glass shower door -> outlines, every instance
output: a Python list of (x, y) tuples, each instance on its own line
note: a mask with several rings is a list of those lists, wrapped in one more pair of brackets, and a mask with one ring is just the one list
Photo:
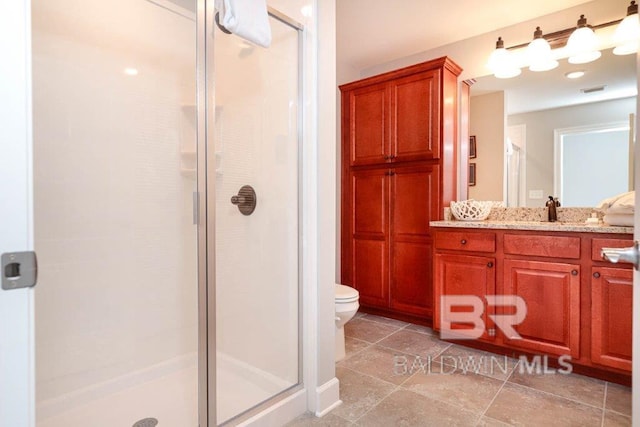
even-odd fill
[(141, 0), (32, 0), (35, 248), (39, 257), (39, 283), (35, 289), (36, 347), (36, 411), (38, 427), (95, 426), (198, 426), (197, 348), (198, 336), (197, 228), (192, 219), (192, 195), (196, 188), (195, 153), (196, 34), (195, 1)]
[[(299, 155), (299, 30), (271, 16), (272, 44), (268, 49), (255, 46), (233, 35), (225, 35), (217, 27), (214, 35), (215, 97), (215, 132), (214, 139), (216, 163), (215, 227), (216, 289), (216, 395), (217, 423), (221, 424), (299, 383)], [(255, 210), (251, 208), (251, 190), (255, 191)]]

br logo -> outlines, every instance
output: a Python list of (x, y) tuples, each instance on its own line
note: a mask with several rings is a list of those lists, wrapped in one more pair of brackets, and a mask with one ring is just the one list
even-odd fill
[[(485, 310), (485, 303), (482, 298), (472, 295), (445, 295), (441, 297), (440, 326), (442, 339), (476, 339), (481, 337), (486, 330), (486, 326), (483, 317)], [(526, 302), (520, 297), (516, 295), (486, 295), (486, 306), (505, 307), (504, 311), (514, 314), (489, 314), (488, 316), (508, 339), (522, 339), (513, 326), (519, 324), (525, 319), (527, 312)], [(486, 332), (492, 336), (496, 334), (493, 329)]]

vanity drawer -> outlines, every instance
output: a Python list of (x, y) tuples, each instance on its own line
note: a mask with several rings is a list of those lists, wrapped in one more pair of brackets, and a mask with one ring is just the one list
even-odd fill
[(458, 232), (437, 232), (436, 235), (435, 245), (436, 249), (442, 249), (466, 251), (487, 252), (495, 252), (496, 246), (496, 238), (495, 233), (482, 233), (462, 231)]
[(633, 240), (629, 239), (616, 239), (594, 238), (592, 241), (592, 261), (603, 261), (601, 254), (601, 248), (625, 248), (633, 246)]
[(559, 258), (580, 259), (580, 247), (581, 239), (578, 237), (556, 236), (524, 235), (512, 234), (504, 234), (504, 253), (507, 254)]

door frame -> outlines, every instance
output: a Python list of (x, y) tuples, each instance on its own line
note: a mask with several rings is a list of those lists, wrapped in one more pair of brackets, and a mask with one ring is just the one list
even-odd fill
[[(11, 208), (3, 210), (0, 226), (0, 253), (33, 250), (32, 126), (31, 111), (31, 9), (29, 0), (13, 0), (0, 3), (0, 48), (3, 53), (2, 77), (0, 81), (0, 128), (3, 132), (0, 147), (0, 179), (3, 199)], [(34, 306), (33, 288), (6, 291), (0, 290), (0, 426), (31, 427), (35, 425), (35, 381)]]

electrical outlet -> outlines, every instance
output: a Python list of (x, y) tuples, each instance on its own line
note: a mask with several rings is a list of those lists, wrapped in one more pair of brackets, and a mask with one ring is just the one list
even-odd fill
[(532, 199), (543, 199), (543, 190), (530, 190), (529, 193), (529, 198)]

